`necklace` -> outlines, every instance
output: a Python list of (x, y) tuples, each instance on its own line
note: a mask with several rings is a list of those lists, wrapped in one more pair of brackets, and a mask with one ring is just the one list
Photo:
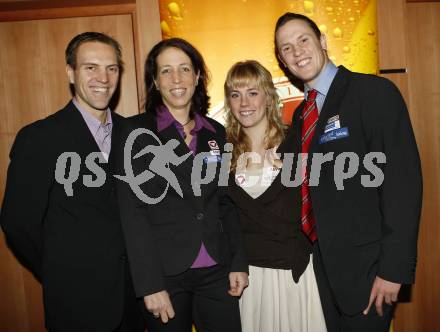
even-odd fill
[(183, 127), (190, 123), (192, 121), (191, 117), (188, 121), (183, 124), (181, 124), (182, 126)]

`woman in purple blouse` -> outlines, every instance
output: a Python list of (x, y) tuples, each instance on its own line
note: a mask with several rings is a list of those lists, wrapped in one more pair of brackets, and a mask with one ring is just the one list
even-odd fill
[(207, 93), (208, 73), (202, 56), (192, 45), (182, 39), (172, 38), (160, 42), (150, 51), (145, 64), (146, 103), (145, 112), (130, 119), (133, 128), (147, 128), (151, 133), (139, 136), (136, 147), (141, 150), (133, 166), (139, 175), (147, 166), (151, 174), (141, 187), (145, 195), (154, 199), (156, 204), (143, 203), (133, 195), (125, 198), (125, 221), (123, 225), (136, 293), (142, 299), (148, 331), (175, 331), (190, 332), (193, 322), (198, 331), (241, 331), (238, 299), (247, 283), (248, 268), (242, 244), (237, 212), (227, 193), (227, 186), (218, 186), (223, 149), (226, 142), (224, 126), (206, 116), (209, 105), (209, 97)]

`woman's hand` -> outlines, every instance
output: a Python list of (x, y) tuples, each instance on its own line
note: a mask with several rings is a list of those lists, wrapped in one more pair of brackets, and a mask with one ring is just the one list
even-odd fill
[(147, 310), (154, 315), (155, 319), (161, 317), (162, 323), (167, 323), (169, 319), (174, 318), (175, 314), (167, 291), (161, 291), (144, 297), (144, 302)]
[(230, 272), (229, 275), (230, 286), (230, 290), (228, 292), (231, 296), (235, 296), (237, 297), (241, 296), (242, 292), (243, 292), (244, 288), (248, 286), (248, 274), (244, 272)]

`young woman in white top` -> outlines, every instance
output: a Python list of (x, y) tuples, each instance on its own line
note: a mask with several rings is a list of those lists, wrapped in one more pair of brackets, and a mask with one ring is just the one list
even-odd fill
[[(243, 332), (317, 332), (326, 331), (326, 328), (311, 259), (311, 244), (301, 230), (300, 219), (301, 200), (300, 187), (285, 187), (281, 180), (281, 169), (285, 153), (293, 152), (293, 133), (284, 126), (281, 119), (279, 100), (269, 71), (256, 61), (250, 60), (234, 64), (228, 73), (224, 87), (225, 91), (225, 105), (227, 112), (227, 139), (234, 147), (232, 155), (229, 194), (238, 207), (245, 245), (249, 263), (249, 286), (244, 291), (240, 301), (240, 311)], [(292, 167), (294, 174), (297, 167)]]

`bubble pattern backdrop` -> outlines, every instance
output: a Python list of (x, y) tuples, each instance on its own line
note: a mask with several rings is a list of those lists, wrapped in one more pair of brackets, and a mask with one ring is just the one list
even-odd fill
[(235, 62), (247, 59), (254, 59), (260, 62), (270, 70), (284, 105), (284, 119), (288, 122), (294, 109), (303, 97), (301, 92), (289, 84), (280, 68), (274, 55), (274, 28), (277, 18), (288, 11), (304, 14), (312, 18), (327, 37), (330, 58), (337, 65), (341, 64), (352, 70), (365, 73), (377, 73), (378, 68), (376, 21), (376, 0), (205, 0), (159, 0), (162, 32), (163, 38), (178, 37), (186, 39), (198, 48), (204, 56), (212, 77), (210, 88), (211, 102), (210, 116), (222, 121), (223, 113), (223, 84), (228, 70)]

